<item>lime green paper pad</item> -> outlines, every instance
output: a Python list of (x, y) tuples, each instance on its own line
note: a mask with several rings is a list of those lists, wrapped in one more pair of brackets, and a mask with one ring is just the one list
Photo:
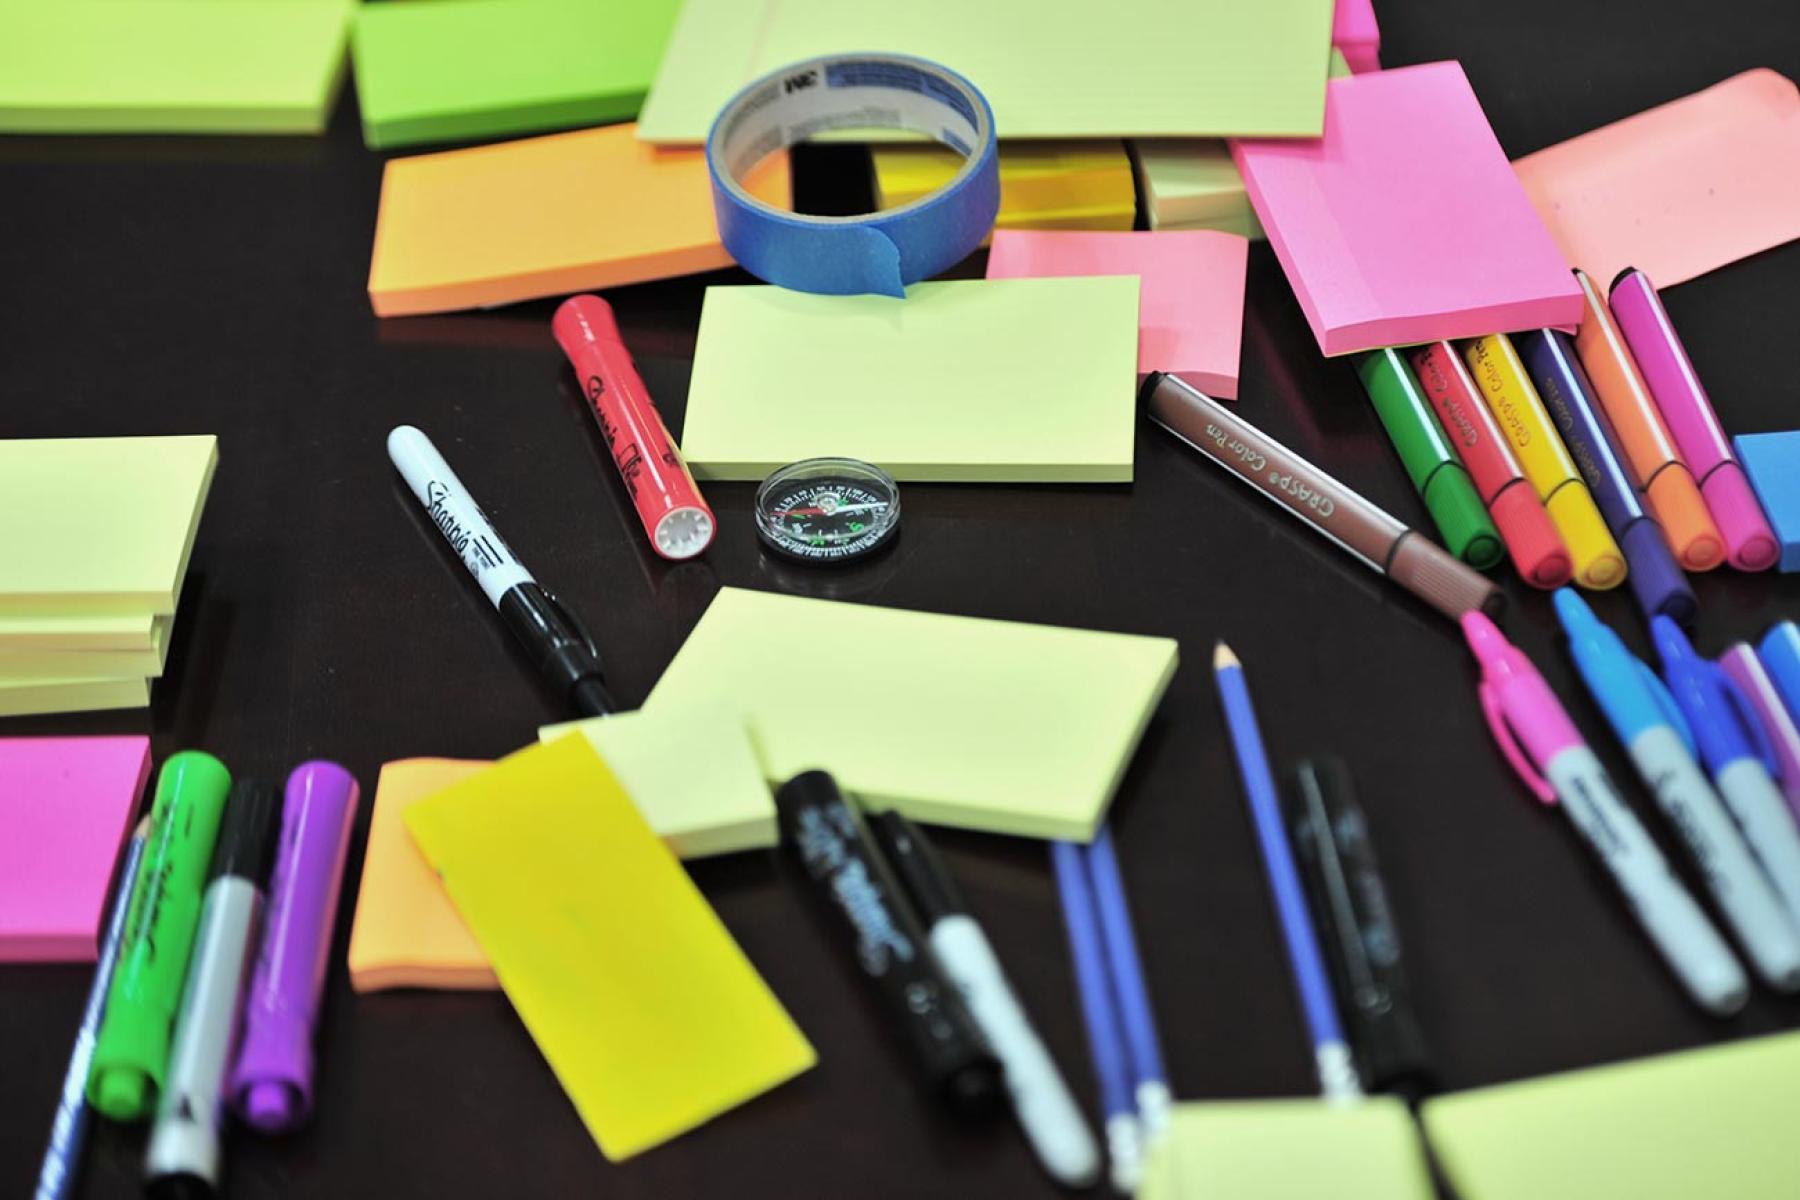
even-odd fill
[(1335, 1104), (1315, 1099), (1272, 1100), (1180, 1104), (1173, 1109), (1168, 1132), (1149, 1157), (1137, 1200), (1325, 1200), (1433, 1200), (1434, 1194), (1420, 1138), (1403, 1103), (1382, 1096), (1351, 1104)]
[(1778, 1200), (1800, 1196), (1800, 1154), (1796, 1150), (1796, 1114), (1800, 1114), (1800, 1033), (1788, 1033), (1449, 1095), (1427, 1101), (1421, 1112), (1426, 1134), (1447, 1177), (1465, 1200)]
[(144, 677), (120, 678), (76, 678), (44, 677), (0, 681), (0, 717), (146, 707), (150, 698), (150, 684)]
[(346, 36), (352, 5), (341, 0), (0, 0), (0, 131), (18, 133), (318, 133), (324, 129), (342, 78)]
[(771, 782), (820, 767), (876, 808), (895, 807), (918, 821), (1025, 836), (1090, 840), (1177, 665), (1174, 640), (889, 609), (725, 587), (713, 601), (645, 704), (647, 711), (721, 703), (742, 717)]
[(161, 677), (167, 660), (166, 617), (154, 626), (157, 633), (157, 644), (147, 649), (20, 649), (0, 640), (0, 683), (45, 677), (92, 678), (130, 676)]
[(1333, 0), (1262, 0), (1197, 4), (1192, 0), (1114, 0), (1101, 6), (1078, 0), (918, 0), (882, 4), (846, 0), (686, 0), (640, 118), (639, 137), (652, 142), (700, 142), (727, 99), (760, 75), (817, 55), (878, 51), (918, 55), (962, 73), (991, 101), (998, 131), (1008, 138), (1247, 135), (1313, 137), (1321, 133)]
[(171, 634), (172, 614), (140, 614), (119, 616), (64, 616), (18, 617), (0, 614), (0, 646), (17, 651), (106, 650), (161, 651)]
[(502, 137), (629, 120), (638, 112), (663, 51), (680, 0), (409, 0), (405, 3), (364, 4), (358, 14), (353, 40), (356, 81), (366, 144), (373, 149), (446, 141)]
[(681, 444), (687, 461), (699, 479), (758, 480), (781, 465), (811, 456), (849, 456), (875, 463), (900, 480), (978, 482), (1114, 482), (1130, 480), (1136, 421), (1138, 279), (1134, 276), (945, 281), (915, 284), (904, 297), (814, 295), (771, 286), (713, 286), (705, 294)]
[(0, 556), (0, 615), (7, 617), (134, 616), (173, 612), (217, 459), (217, 438), (202, 436), (0, 440), (0, 513), (9, 514), (5, 553)]

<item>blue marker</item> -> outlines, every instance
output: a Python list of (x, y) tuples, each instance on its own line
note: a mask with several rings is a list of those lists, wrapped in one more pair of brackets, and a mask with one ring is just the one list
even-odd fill
[(1792, 921), (1800, 926), (1800, 834), (1773, 778), (1772, 753), (1743, 696), (1718, 665), (1699, 656), (1675, 622), (1659, 615), (1650, 623), (1669, 688), (1693, 732), (1703, 759), (1721, 796), (1739, 824)]
[(1697, 614), (1697, 600), (1673, 554), (1659, 523), (1647, 513), (1637, 491), (1620, 462), (1617, 437), (1600, 406), (1571, 339), (1561, 331), (1545, 329), (1514, 337), (1514, 344), (1612, 534), (1624, 554), (1628, 565), (1627, 581), (1647, 619), (1661, 613), (1689, 626)]
[(1569, 640), (1569, 649), (1582, 679), (1647, 786), (1694, 859), (1712, 895), (1766, 984), (1785, 993), (1800, 990), (1800, 933), (1725, 807), (1695, 760), (1692, 734), (1673, 698), (1648, 666), (1629, 652), (1617, 634), (1598, 619), (1573, 588), (1561, 588), (1554, 595), (1555, 607)]
[(1167, 1127), (1172, 1103), (1155, 1023), (1110, 830), (1103, 824), (1092, 843), (1085, 850), (1084, 857), (1127, 1049), (1144, 1153), (1148, 1155)]
[(1758, 653), (1777, 690), (1796, 722), (1800, 724), (1800, 627), (1789, 619), (1772, 626), (1761, 641)]

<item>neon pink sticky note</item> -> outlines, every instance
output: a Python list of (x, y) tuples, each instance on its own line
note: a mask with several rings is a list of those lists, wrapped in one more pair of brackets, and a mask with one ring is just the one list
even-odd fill
[(1642, 270), (1664, 288), (1800, 237), (1800, 88), (1770, 69), (1757, 69), (1519, 159), (1513, 167), (1568, 262), (1604, 283), (1630, 265)]
[(1140, 278), (1138, 366), (1140, 377), (1154, 370), (1175, 374), (1209, 396), (1236, 398), (1244, 311), (1248, 240), (1235, 234), (1202, 230), (1121, 232), (997, 230), (993, 233), (987, 268), (987, 278), (1062, 276), (1134, 275)]
[(1547, 327), (1575, 327), (1583, 311), (1581, 294), (1561, 254), (1529, 202), (1489, 125), (1459, 63), (1443, 62), (1334, 79), (1328, 83), (1324, 133), (1319, 140), (1234, 140), (1231, 144), (1246, 190), (1324, 353), (1333, 356), (1382, 347)]
[(1336, 0), (1332, 32), (1332, 44), (1342, 52), (1352, 72), (1361, 73), (1380, 70), (1379, 53), (1380, 37), (1372, 0)]
[(144, 736), (121, 737), (0, 738), (0, 962), (94, 961), (112, 871), (150, 769), (149, 741)]

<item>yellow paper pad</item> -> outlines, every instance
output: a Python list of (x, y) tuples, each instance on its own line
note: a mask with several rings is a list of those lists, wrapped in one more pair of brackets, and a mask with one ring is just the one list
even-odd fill
[(759, 75), (817, 55), (876, 50), (915, 55), (947, 66), (971, 80), (992, 103), (997, 128), (1012, 138), (1244, 135), (1311, 137), (1321, 132), (1333, 0), (1261, 0), (1253, 4), (1210, 4), (1198, 15), (1191, 0), (1117, 0), (1103, 7), (1066, 0), (911, 0), (898, 4), (847, 3), (842, 0), (686, 0), (640, 118), (640, 136), (653, 142), (700, 142), (727, 99)]
[(16, 650), (158, 650), (171, 634), (173, 614), (136, 614), (125, 616), (63, 616), (17, 617), (0, 614), (0, 646)]
[(1118, 482), (1130, 480), (1136, 425), (1138, 281), (1134, 276), (928, 282), (909, 287), (906, 297), (813, 295), (770, 286), (714, 286), (705, 293), (681, 445), (688, 463), (699, 479), (758, 480), (785, 463), (821, 455), (850, 456), (878, 464), (899, 480), (1014, 482)]
[(0, 511), (9, 515), (0, 543), (0, 615), (27, 617), (169, 613), (174, 609), (217, 458), (217, 438), (204, 436), (0, 440)]
[(918, 821), (1026, 836), (1090, 841), (1177, 663), (1177, 646), (1172, 640), (908, 611), (726, 588), (720, 592), (663, 675), (645, 708), (725, 703), (744, 718), (768, 779), (777, 783), (811, 767), (826, 769), (875, 808), (895, 807)]
[(649, 827), (585, 738), (571, 736), (523, 750), (407, 810), (405, 822), (491, 960), (504, 990), (608, 1160), (619, 1161), (677, 1136), (813, 1066), (815, 1052), (678, 863)]
[[(1136, 203), (1132, 169), (1119, 140), (1060, 142), (1005, 142), (999, 149), (1001, 201), (997, 228), (1130, 230), (1133, 225)], [(945, 186), (964, 161), (962, 154), (937, 144), (872, 146), (878, 208), (887, 209), (910, 203)]]
[[(723, 268), (733, 263), (718, 239), (704, 154), (697, 150), (659, 150), (636, 141), (629, 124), (390, 160), (385, 169), (369, 278), (371, 305), (379, 316), (440, 312), (611, 287)], [(787, 159), (777, 154), (754, 173), (747, 186), (763, 200), (784, 208), (790, 203)]]
[(1385, 1200), (1433, 1200), (1434, 1193), (1419, 1136), (1404, 1103), (1380, 1096), (1347, 1106), (1309, 1099), (1180, 1104), (1173, 1109), (1168, 1132), (1149, 1159), (1137, 1200)]
[(1428, 1100), (1421, 1111), (1426, 1132), (1445, 1174), (1464, 1200), (1789, 1200), (1800, 1195), (1800, 1154), (1796, 1153), (1796, 1114), (1800, 1112), (1800, 1034), (1788, 1033), (1459, 1093)]
[(146, 707), (150, 698), (150, 682), (144, 677), (110, 678), (72, 678), (47, 676), (31, 678), (0, 680), (0, 717)]

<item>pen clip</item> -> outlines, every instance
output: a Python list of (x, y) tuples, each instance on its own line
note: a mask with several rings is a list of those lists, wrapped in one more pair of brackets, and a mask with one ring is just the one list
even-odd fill
[(1752, 703), (1736, 680), (1715, 663), (1707, 663), (1714, 674), (1718, 687), (1725, 697), (1732, 716), (1738, 721), (1753, 749), (1755, 755), (1773, 778), (1780, 780), (1782, 774), (1774, 747)]
[(1493, 687), (1485, 681), (1478, 685), (1478, 698), (1491, 731), (1503, 755), (1521, 780), (1541, 803), (1548, 805), (1557, 803), (1553, 787), (1536, 770), (1505, 717), (1504, 709)]
[(1645, 686), (1654, 704), (1661, 714), (1674, 729), (1692, 757), (1698, 755), (1697, 745), (1690, 725), (1662, 679), (1645, 663), (1634, 655), (1629, 658)]

